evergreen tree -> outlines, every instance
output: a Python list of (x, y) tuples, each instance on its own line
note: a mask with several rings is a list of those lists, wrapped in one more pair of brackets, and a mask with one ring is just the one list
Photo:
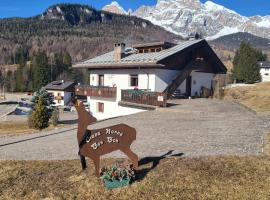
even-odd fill
[(53, 108), (52, 106), (54, 105), (54, 99), (53, 95), (49, 93), (43, 88), (42, 88), (38, 91), (37, 91), (31, 100), (32, 104), (33, 111), (35, 111), (36, 105), (37, 105), (40, 98), (44, 99), (43, 100), (43, 102), (47, 109), (47, 112), (50, 118), (52, 116)]
[(34, 56), (32, 66), (34, 78), (34, 90), (38, 90), (42, 87), (46, 85), (50, 82), (50, 68), (48, 62), (48, 58), (45, 52), (39, 52)]
[(29, 115), (29, 119), (31, 126), (34, 126), (32, 127), (40, 130), (48, 127), (49, 125), (49, 121), (50, 117), (48, 109), (46, 106), (46, 100), (41, 96), (40, 96), (36, 105), (35, 106), (34, 111)]
[(234, 67), (233, 68), (233, 75), (237, 82), (252, 83), (253, 83), (257, 82), (261, 80), (260, 70), (258, 66), (257, 65), (257, 61), (265, 58), (261, 51), (259, 51), (251, 47), (249, 43), (246, 43), (242, 42), (239, 49), (236, 52), (233, 62)]

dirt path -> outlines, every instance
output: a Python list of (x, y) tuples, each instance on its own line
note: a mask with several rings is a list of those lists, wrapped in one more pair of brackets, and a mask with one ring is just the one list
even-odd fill
[[(261, 118), (237, 104), (216, 100), (198, 99), (196, 100), (179, 100), (171, 102), (178, 104), (167, 108), (157, 110), (109, 120), (94, 125), (90, 128), (99, 128), (120, 123), (125, 123), (137, 129), (137, 139), (132, 146), (134, 150), (140, 157), (147, 156), (158, 156), (172, 150), (176, 153), (182, 153), (186, 156), (225, 155), (229, 154), (240, 155), (257, 155), (261, 153), (262, 149), (262, 138), (268, 129), (266, 123)], [(78, 158), (77, 154), (78, 150), (76, 138), (76, 125), (72, 127), (35, 134), (13, 137), (0, 137), (0, 160), (40, 160), (71, 159)], [(116, 152), (108, 156), (115, 157), (122, 157), (121, 152)]]

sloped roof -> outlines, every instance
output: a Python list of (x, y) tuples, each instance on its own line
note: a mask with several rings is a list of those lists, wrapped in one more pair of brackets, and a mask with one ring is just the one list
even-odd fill
[(54, 81), (45, 86), (45, 89), (48, 90), (57, 90), (64, 91), (70, 88), (71, 87), (75, 86), (75, 83), (72, 81)]
[(101, 69), (116, 69), (139, 68), (152, 68), (175, 69), (180, 70), (186, 65), (190, 62), (198, 55), (203, 56), (210, 65), (215, 73), (226, 73), (227, 70), (225, 66), (221, 61), (213, 50), (209, 45), (206, 40), (190, 40), (179, 43), (175, 46), (168, 49), (163, 50), (159, 52), (141, 53), (136, 54), (136, 49), (130, 48), (125, 48), (125, 56), (120, 60), (115, 60), (113, 54), (114, 56), (114, 51), (80, 62), (74, 64), (73, 67), (76, 68)]
[(257, 62), (257, 63), (260, 69), (261, 68), (270, 68), (270, 62), (266, 61), (261, 61)]
[(90, 67), (88, 68), (99, 66), (109, 66), (118, 65), (116, 66), (125, 65), (142, 65), (142, 64), (155, 67), (156, 66), (163, 66), (158, 62), (168, 57), (189, 47), (199, 43), (203, 41), (204, 40), (189, 40), (191, 41), (186, 41), (182, 42), (175, 46), (171, 48), (163, 50), (159, 52), (155, 52), (140, 54), (129, 54), (128, 51), (131, 48), (126, 48), (126, 56), (120, 60), (115, 60), (113, 57), (114, 51), (98, 56), (97, 57), (74, 64), (73, 67)]

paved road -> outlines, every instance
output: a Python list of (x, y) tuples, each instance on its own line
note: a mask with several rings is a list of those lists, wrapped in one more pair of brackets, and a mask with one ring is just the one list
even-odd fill
[[(238, 155), (257, 155), (261, 153), (262, 147), (261, 145), (263, 136), (268, 130), (266, 123), (256, 115), (237, 104), (217, 100), (198, 99), (194, 100), (179, 100), (172, 102), (178, 104), (170, 107), (154, 111), (144, 112), (129, 116), (112, 119), (95, 124), (90, 128), (99, 128), (120, 123), (125, 123), (137, 129), (137, 139), (131, 147), (140, 157), (149, 156), (159, 156), (173, 149), (175, 153), (182, 153), (186, 156), (223, 155), (229, 154)], [(0, 159), (38, 160), (59, 159), (73, 159), (77, 158), (76, 125), (69, 128), (47, 132), (42, 132), (38, 134), (13, 137), (0, 137)], [(108, 156), (115, 157), (121, 157), (123, 156), (120, 152), (116, 152)]]

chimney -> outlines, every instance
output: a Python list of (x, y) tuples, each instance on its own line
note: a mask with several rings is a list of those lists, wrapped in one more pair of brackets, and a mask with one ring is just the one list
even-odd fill
[(121, 60), (124, 56), (125, 54), (125, 47), (126, 47), (125, 43), (115, 43), (114, 46), (114, 60), (117, 61)]

